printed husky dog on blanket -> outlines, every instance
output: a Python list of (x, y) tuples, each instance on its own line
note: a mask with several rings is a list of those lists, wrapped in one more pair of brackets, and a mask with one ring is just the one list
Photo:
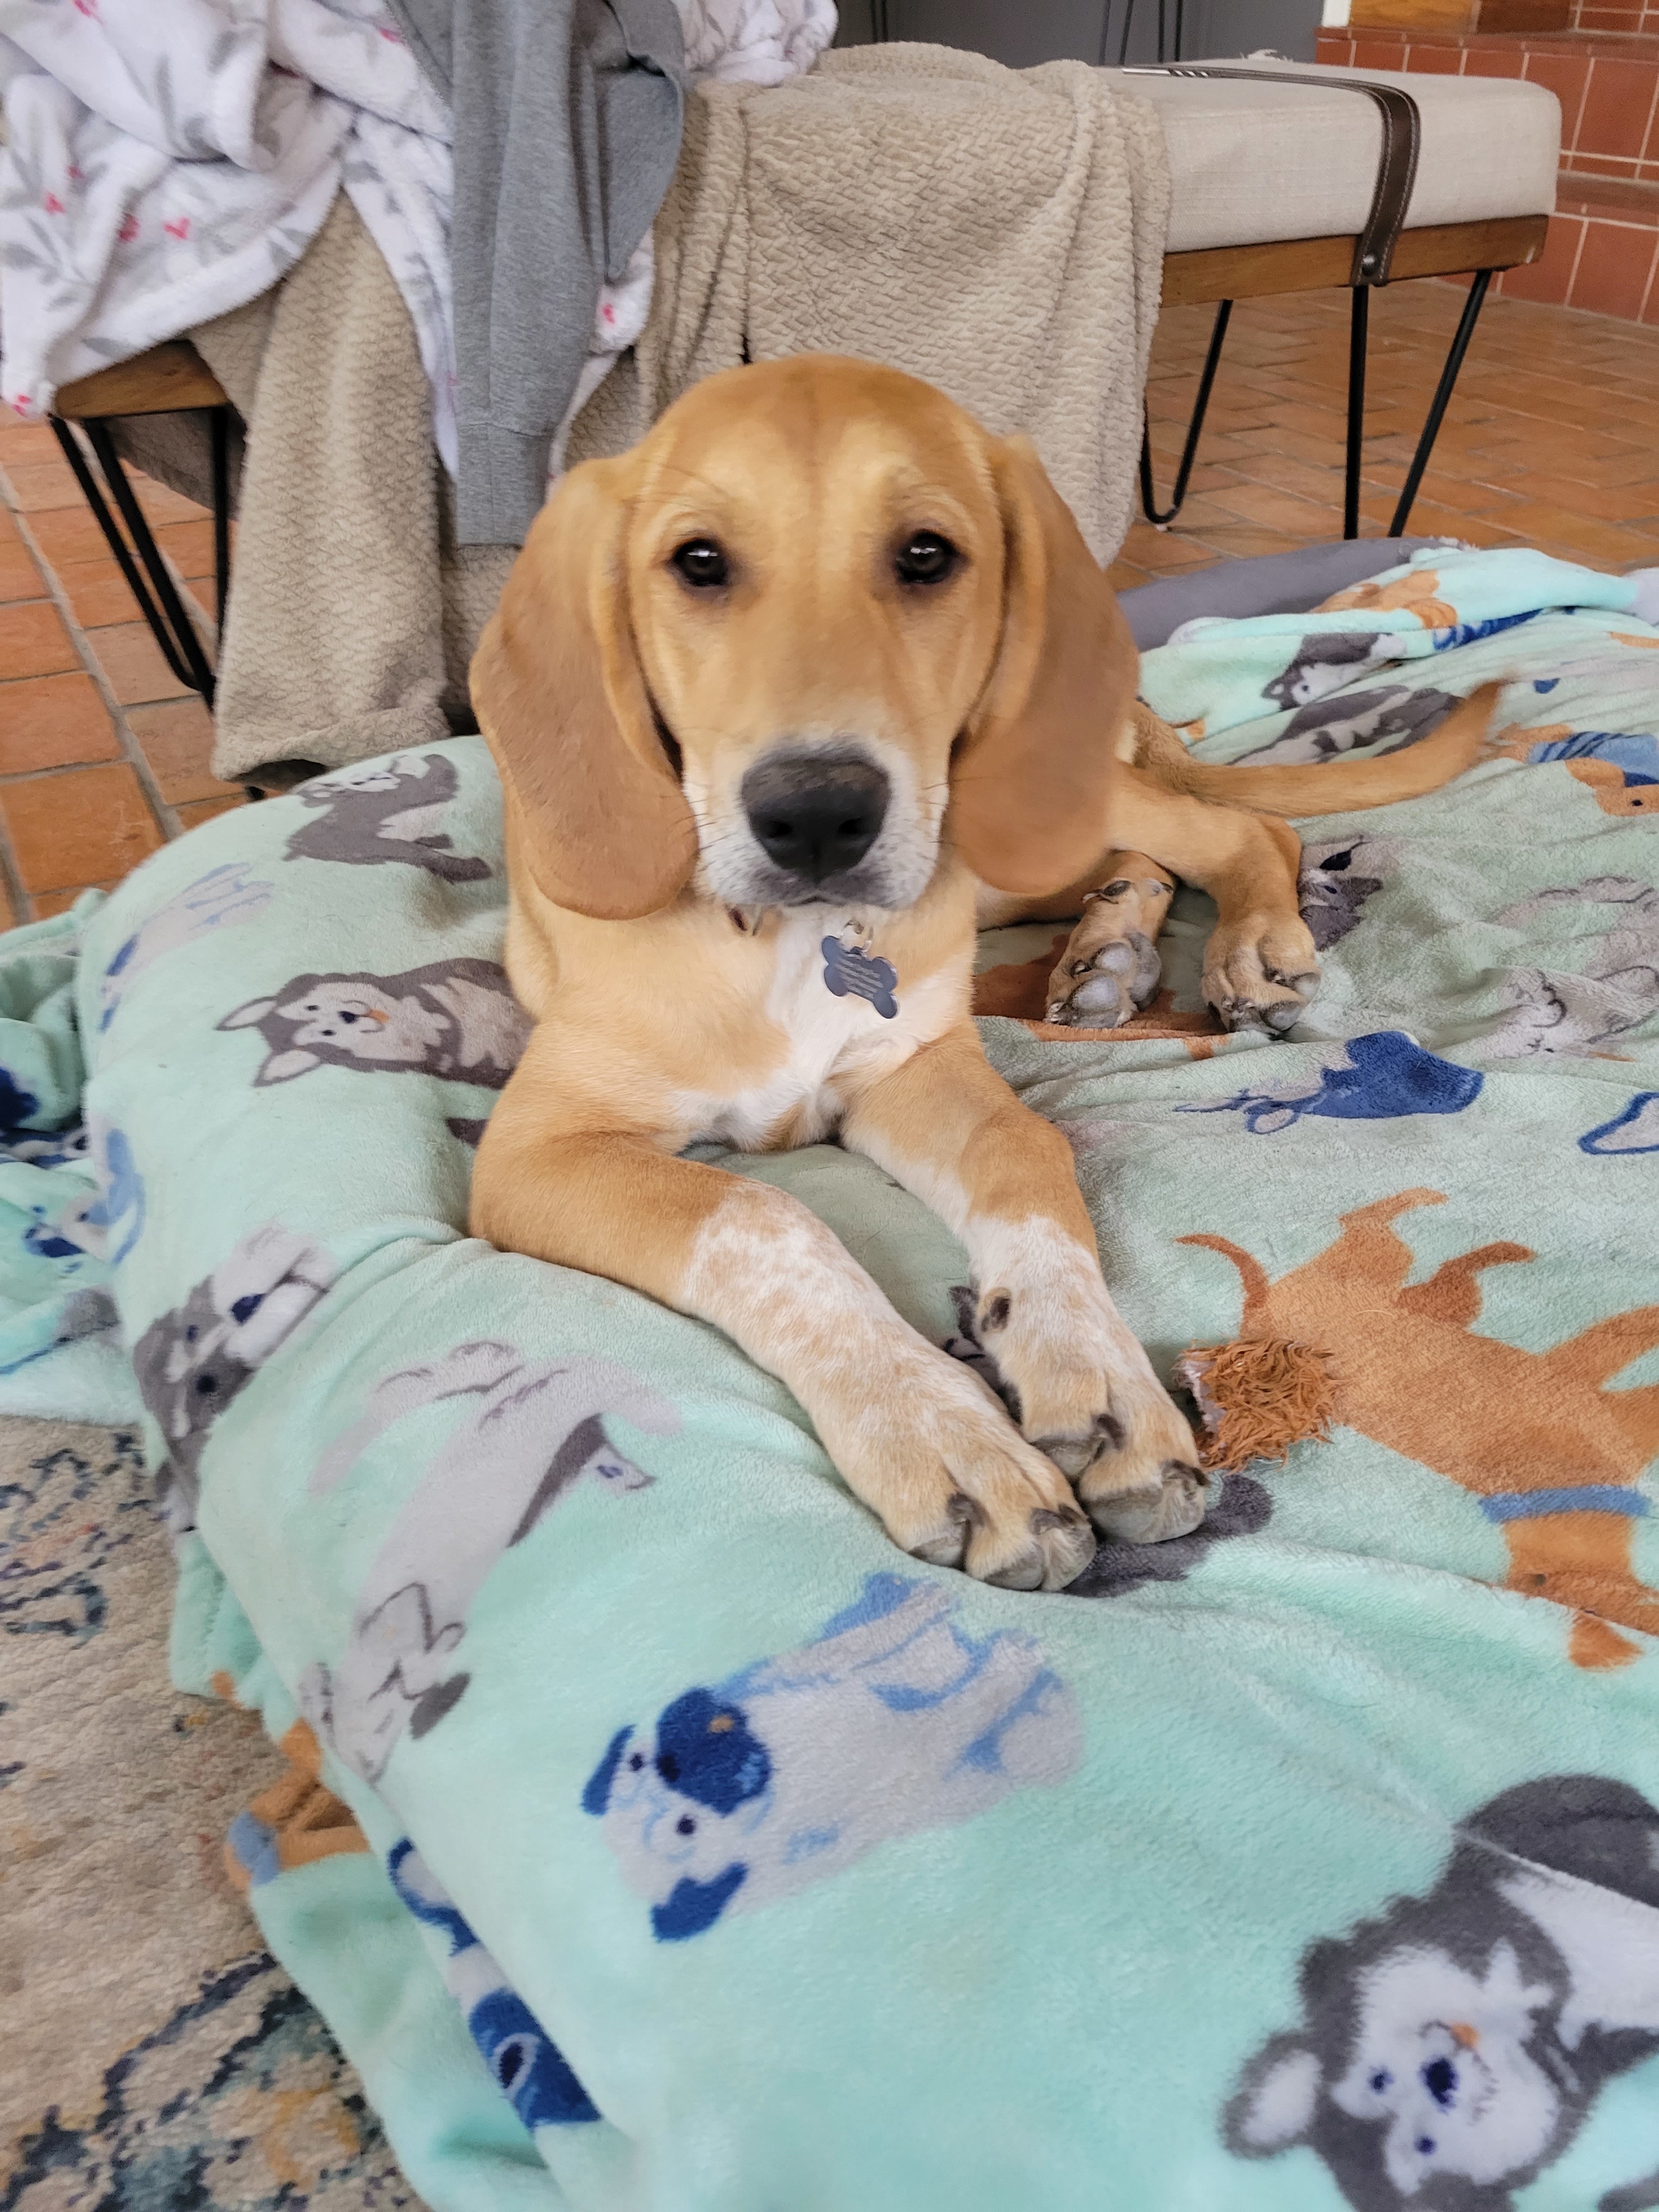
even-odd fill
[(532, 1024), (512, 994), (504, 969), (495, 963), (462, 957), (385, 977), (367, 973), (300, 975), (276, 994), (251, 1000), (219, 1021), (221, 1031), (256, 1026), (270, 1049), (254, 1079), (257, 1088), (288, 1081), (321, 1066), (425, 1074), (501, 1090), (523, 1053)]
[(1483, 1050), (1502, 1058), (1587, 1056), (1659, 1012), (1659, 888), (1626, 876), (1605, 876), (1541, 891), (1503, 910), (1495, 919), (1505, 927), (1522, 927), (1551, 908), (1586, 904), (1623, 909), (1620, 920), (1601, 926), (1598, 947), (1588, 966), (1577, 973), (1534, 967), (1508, 969), (1504, 978), (1512, 1007), (1491, 1035), (1479, 1041)]
[(459, 854), (440, 825), (458, 787), (454, 763), (435, 752), (418, 760), (409, 755), (398, 755), (331, 775), (314, 778), (298, 787), (294, 795), (308, 809), (320, 810), (316, 819), (304, 823), (288, 839), (285, 858), (362, 865), (398, 863), (416, 866), (450, 884), (480, 880), (492, 876), (490, 863), (480, 857)]
[(1326, 632), (1304, 634), (1282, 672), (1262, 686), (1262, 695), (1283, 710), (1307, 706), (1344, 686), (1364, 667), (1376, 665), (1400, 656), (1389, 632)]
[(628, 1887), (650, 1902), (652, 1929), (660, 1942), (684, 1941), (710, 1929), (724, 1912), (769, 1905), (840, 1871), (887, 1839), (971, 1819), (1019, 1788), (1063, 1781), (1080, 1758), (1081, 1730), (1073, 1697), (1031, 1638), (1006, 1628), (975, 1635), (957, 1621), (960, 1595), (941, 1585), (883, 1572), (868, 1577), (860, 1596), (801, 1648), (757, 1663), (714, 1688), (690, 1688), (664, 1708), (653, 1726), (617, 1729), (583, 1793), (583, 1808), (599, 1819)]
[(602, 1417), (614, 1413), (646, 1433), (669, 1436), (679, 1429), (679, 1413), (625, 1367), (586, 1358), (533, 1364), (507, 1343), (484, 1340), (464, 1344), (435, 1362), (390, 1374), (374, 1389), (367, 1413), (334, 1441), (307, 1485), (313, 1497), (334, 1488), (350, 1471), (371, 1440), (408, 1413), (453, 1397), (473, 1400), (473, 1409), (451, 1432), (394, 1521), (359, 1590), (349, 1644), (337, 1668), (313, 1665), (301, 1683), (301, 1709), (314, 1729), (364, 1780), (377, 1782), (404, 1729), (421, 1738), (461, 1699), (471, 1676), (451, 1665), (473, 1601), (502, 1554), (529, 1534), (574, 1484), (586, 1478), (617, 1493), (645, 1488), (652, 1480), (610, 1443)]
[(161, 1429), (168, 1462), (158, 1475), (158, 1495), (175, 1534), (193, 1524), (199, 1489), (199, 1463), (214, 1422), (319, 1301), (335, 1279), (335, 1262), (320, 1247), (272, 1222), (245, 1237), (212, 1273), (193, 1287), (184, 1304), (162, 1314), (139, 1336), (132, 1358), (140, 1395)]
[[(1360, 2212), (1510, 2212), (1520, 2191), (1566, 2149), (1607, 2081), (1659, 2053), (1659, 1808), (1620, 1782), (1584, 1775), (1546, 1778), (1504, 1792), (1464, 1821), (1446, 1869), (1426, 1896), (1395, 1899), (1379, 1918), (1307, 1950), (1300, 1974), (1305, 2027), (1273, 2037), (1249, 2063), (1223, 2122), (1229, 2148), (1256, 2159), (1306, 2142), (1323, 2159), (1348, 2203)], [(1600, 2212), (1639, 2212), (1659, 2204), (1659, 2171), (1601, 2197)]]
[(1395, 684), (1316, 700), (1297, 713), (1279, 737), (1237, 759), (1250, 765), (1316, 763), (1364, 746), (1376, 746), (1379, 756), (1401, 750), (1432, 732), (1459, 702), (1456, 697), (1437, 690)]
[(1298, 900), (1302, 916), (1319, 951), (1326, 951), (1342, 940), (1358, 926), (1368, 900), (1384, 887), (1397, 871), (1402, 849), (1401, 840), (1364, 836), (1304, 844), (1298, 883)]

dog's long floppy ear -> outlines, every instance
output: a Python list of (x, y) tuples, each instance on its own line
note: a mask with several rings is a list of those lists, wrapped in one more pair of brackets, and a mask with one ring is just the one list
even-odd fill
[(629, 457), (584, 463), (567, 474), (532, 526), (471, 665), (471, 687), (479, 724), (520, 811), (523, 857), (538, 886), (553, 903), (599, 919), (633, 919), (668, 905), (690, 878), (697, 854), (694, 819), (659, 738), (632, 635), (623, 551), (633, 470)]
[(1000, 648), (984, 690), (966, 726), (953, 772), (950, 829), (955, 845), (981, 880), (998, 890), (1028, 896), (1051, 893), (1077, 880), (1109, 846), (1109, 793), (1117, 769), (1116, 741), (1133, 706), (1139, 665), (1133, 637), (1106, 579), (1027, 438), (996, 441), (991, 454), (1003, 518), (1006, 564)]

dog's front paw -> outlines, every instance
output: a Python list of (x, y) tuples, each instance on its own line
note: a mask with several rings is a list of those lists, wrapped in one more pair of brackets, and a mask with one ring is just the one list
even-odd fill
[(1068, 1477), (1098, 1532), (1115, 1540), (1145, 1544), (1186, 1534), (1200, 1523), (1212, 1499), (1214, 1482), (1199, 1466), (1192, 1430), (1157, 1379), (1145, 1352), (1112, 1305), (1092, 1254), (1056, 1228), (1027, 1223), (1008, 1242), (1028, 1248), (1001, 1254), (995, 1280), (980, 1293), (976, 1331), (1016, 1402), (1023, 1435)]
[(1206, 948), (1202, 994), (1230, 1031), (1255, 1031), (1278, 1037), (1292, 1028), (1315, 995), (1319, 980), (1319, 962), (1311, 933), (1302, 921), (1286, 916), (1264, 924), (1221, 925), (1212, 933)]
[(1110, 858), (1120, 868), (1099, 890), (1088, 893), (1084, 910), (1048, 981), (1045, 1018), (1062, 1025), (1102, 1028), (1119, 1027), (1151, 1002), (1159, 985), (1161, 969), (1155, 942), (1173, 893), (1174, 884), (1142, 855), (1119, 854)]
[(1066, 1481), (1050, 1460), (1024, 1440), (988, 1387), (945, 1354), (926, 1346), (927, 1358), (896, 1360), (890, 1367), (886, 1389), (870, 1395), (866, 1379), (863, 1409), (843, 1426), (820, 1413), (819, 1431), (849, 1487), (876, 1512), (900, 1548), (933, 1565), (960, 1569), (975, 1579), (1012, 1589), (1057, 1590), (1074, 1581), (1094, 1556), (1095, 1537)]

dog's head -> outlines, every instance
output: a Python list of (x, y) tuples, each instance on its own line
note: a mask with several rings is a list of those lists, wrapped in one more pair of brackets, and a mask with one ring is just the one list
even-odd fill
[(920, 897), (948, 847), (995, 888), (1030, 895), (1073, 881), (1099, 854), (1116, 736), (1133, 703), (1137, 658), (1109, 586), (1026, 440), (994, 438), (935, 388), (891, 370), (839, 357), (805, 356), (717, 374), (685, 394), (630, 453), (571, 471), (534, 525), (471, 666), (473, 701), (509, 792), (520, 862), (553, 903), (604, 919), (633, 918), (669, 904), (688, 884), (734, 908), (833, 902), (895, 910)]

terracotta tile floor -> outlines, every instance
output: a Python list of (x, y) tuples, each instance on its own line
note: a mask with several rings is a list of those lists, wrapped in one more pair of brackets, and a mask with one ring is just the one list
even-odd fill
[[(1484, 545), (1531, 544), (1559, 556), (1613, 571), (1659, 562), (1659, 331), (1601, 316), (1498, 297), (1488, 301), (1407, 527), (1415, 534), (1453, 536)], [(1318, 294), (1240, 303), (1235, 310), (1186, 503), (1176, 522), (1163, 532), (1138, 520), (1110, 574), (1121, 589), (1173, 571), (1340, 536), (1348, 325), (1347, 295)], [(1415, 282), (1372, 297), (1361, 528), (1368, 536), (1386, 531), (1463, 300), (1450, 283)], [(1148, 390), (1158, 502), (1167, 505), (1214, 313), (1204, 306), (1168, 311), (1156, 333)]]
[[(208, 713), (167, 672), (46, 427), (0, 427), (0, 888), (16, 921), (58, 911), (86, 884), (110, 884), (160, 843), (241, 799), (210, 775)], [(1486, 544), (1526, 543), (1607, 569), (1659, 562), (1659, 331), (1592, 315), (1499, 298), (1488, 303), (1411, 526)], [(1347, 319), (1346, 295), (1241, 303), (1236, 312), (1186, 507), (1168, 531), (1136, 523), (1111, 574), (1121, 587), (1220, 559), (1277, 551), (1340, 536)], [(1462, 301), (1452, 285), (1416, 283), (1380, 294), (1373, 301), (1363, 528), (1384, 530)], [(1149, 397), (1160, 497), (1166, 500), (1211, 324), (1209, 308), (1181, 308), (1163, 319), (1154, 348)], [(177, 572), (205, 607), (211, 600), (212, 531), (200, 511), (161, 486), (135, 477), (138, 495)]]
[[(240, 788), (219, 782), (207, 769), (213, 735), (208, 710), (168, 671), (49, 430), (44, 426), (0, 426), (0, 884), (11, 920), (39, 918), (62, 909), (87, 885), (110, 886), (163, 842), (241, 799)], [(212, 530), (199, 507), (136, 473), (132, 481), (157, 537), (211, 629)]]

